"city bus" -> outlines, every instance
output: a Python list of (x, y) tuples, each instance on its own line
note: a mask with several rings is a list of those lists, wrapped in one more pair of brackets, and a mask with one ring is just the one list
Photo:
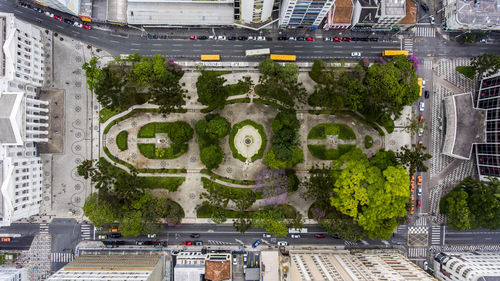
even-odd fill
[(217, 55), (201, 55), (201, 60), (204, 61), (220, 61), (220, 55), (216, 54)]
[(270, 49), (268, 48), (264, 48), (262, 49), (256, 49), (246, 50), (245, 52), (246, 56), (252, 56), (265, 55), (269, 55), (270, 53)]
[(403, 55), (408, 56), (408, 51), (406, 50), (384, 50), (382, 54), (384, 56), (390, 56)]
[(285, 55), (271, 54), (270, 57), (271, 60), (278, 61), (296, 61), (296, 55)]
[(422, 78), (418, 78), (418, 84), (420, 88), (419, 89), (419, 96), (422, 96), (423, 80)]

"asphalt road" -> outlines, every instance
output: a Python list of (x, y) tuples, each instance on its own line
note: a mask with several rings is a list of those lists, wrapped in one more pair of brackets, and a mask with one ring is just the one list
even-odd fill
[(469, 244), (500, 244), (500, 231), (491, 231), (487, 229), (483, 229), (469, 230), (463, 231), (451, 230), (445, 227), (445, 244), (451, 245), (452, 244), (464, 245)]

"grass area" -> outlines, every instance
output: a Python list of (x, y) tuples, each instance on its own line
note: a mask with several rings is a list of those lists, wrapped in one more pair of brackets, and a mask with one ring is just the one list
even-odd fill
[[(196, 210), (198, 219), (199, 218), (211, 218), (212, 213), (216, 210), (206, 203), (202, 203), (204, 204), (199, 205)], [(296, 211), (292, 206), (288, 205), (278, 205), (274, 207), (281, 209), (283, 213), (285, 218), (294, 218), (296, 214)], [(241, 217), (242, 212), (231, 210), (226, 209), (225, 212), (225, 216), (228, 218), (237, 218)], [(243, 213), (247, 213), (251, 215), (257, 212), (265, 211), (263, 210), (259, 210), (257, 211), (246, 211)]]
[(142, 155), (150, 159), (174, 159), (179, 157), (183, 154), (188, 150), (188, 144), (184, 143), (185, 144), (171, 144), (171, 146), (166, 148), (157, 148), (155, 144), (142, 144), (138, 144), (138, 148)]
[(386, 120), (388, 121), (381, 122), (377, 122), (384, 127), (389, 134), (393, 132), (395, 128), (395, 125), (393, 120), (391, 119)]
[(142, 127), (141, 128), (138, 133), (138, 138), (154, 138), (156, 134), (168, 134), (170, 130), (170, 127), (172, 123), (168, 122), (152, 122), (147, 124)]
[(249, 87), (245, 87), (240, 83), (235, 83), (237, 84), (232, 84), (225, 86), (227, 87), (228, 95), (229, 96), (241, 95), (247, 93), (249, 89), (247, 88)]
[(331, 110), (309, 110), (308, 113), (318, 115), (322, 114), (326, 114), (331, 115), (336, 114), (338, 115), (343, 114), (348, 115), (354, 118), (358, 121), (362, 123), (375, 129), (381, 136), (385, 136), (385, 132), (375, 123), (367, 120), (361, 115), (355, 112), (347, 110), (340, 110), (335, 112)]
[(127, 150), (128, 148), (128, 142), (127, 144), (128, 136), (128, 132), (126, 131), (122, 131), (117, 135), (116, 139), (116, 143), (118, 148), (122, 151)]
[(119, 111), (117, 111), (106, 108), (103, 108), (99, 113), (99, 119), (100, 123), (105, 123), (108, 119), (117, 114), (121, 112)]
[(247, 195), (244, 193), (255, 193), (257, 199), (262, 199), (262, 193), (260, 192), (255, 192), (253, 188), (239, 188), (227, 186), (217, 183), (207, 178), (202, 177), (201, 180), (205, 189), (208, 184), (212, 184), (216, 186), (221, 192), (224, 196), (224, 197), (232, 200), (236, 200), (244, 197)]
[(263, 157), (264, 151), (266, 147), (267, 143), (266, 135), (264, 129), (262, 125), (258, 124), (251, 120), (245, 120), (241, 122), (234, 125), (230, 134), (229, 141), (232, 152), (234, 158), (238, 159), (243, 162), (245, 162), (246, 158), (240, 154), (235, 146), (234, 142), (234, 138), (238, 131), (240, 129), (248, 125), (254, 127), (258, 132), (261, 137), (262, 141), (261, 145), (257, 153), (252, 156), (251, 159), (252, 162)]
[(367, 135), (366, 134), (364, 141), (365, 148), (367, 148), (367, 149), (372, 147), (373, 145), (373, 138), (371, 136)]
[[(142, 108), (138, 109), (135, 109), (131, 111), (127, 114), (121, 117), (114, 120), (107, 125), (103, 132), (105, 134), (107, 134), (112, 126), (113, 126), (119, 122), (134, 116), (134, 115), (139, 113), (144, 112), (158, 113), (159, 111), (158, 109)], [(187, 109), (180, 109), (173, 111), (179, 113), (183, 113), (187, 112)]]
[(335, 160), (337, 159), (344, 154), (350, 151), (356, 147), (355, 145), (349, 145), (339, 144), (337, 149), (327, 149), (325, 145), (308, 145), (308, 148), (311, 154), (316, 158), (323, 160)]
[(209, 175), (211, 179), (215, 179), (230, 183), (244, 185), (255, 185), (257, 181), (253, 180), (239, 180), (227, 178), (214, 173), (211, 171), (207, 169), (203, 169), (199, 172), (203, 174)]
[(143, 185), (145, 188), (154, 189), (166, 189), (171, 192), (173, 192), (177, 191), (180, 185), (185, 181), (185, 177), (141, 177), (142, 181), (143, 181)]
[[(178, 169), (150, 169), (144, 168), (146, 169), (135, 169), (140, 173), (187, 173), (186, 169), (182, 168)], [(135, 167), (131, 164), (116, 157), (112, 155), (107, 147), (103, 147), (103, 149), (105, 153), (110, 159), (116, 163), (121, 164), (125, 166), (130, 169), (134, 169)]]
[(308, 135), (308, 139), (326, 139), (328, 135), (338, 135), (339, 139), (346, 140), (355, 140), (356, 136), (353, 130), (349, 126), (342, 124), (336, 124), (324, 123), (316, 126), (311, 129)]
[(456, 71), (462, 74), (468, 78), (470, 79), (474, 79), (475, 73), (474, 68), (470, 66), (457, 66), (456, 69)]

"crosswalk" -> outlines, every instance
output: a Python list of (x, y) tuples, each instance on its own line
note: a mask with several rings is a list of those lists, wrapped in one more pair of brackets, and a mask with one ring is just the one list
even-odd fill
[(40, 233), (49, 233), (49, 225), (45, 223), (41, 223), (43, 224), (40, 224), (39, 229)]
[(426, 217), (422, 217), (418, 218), (415, 222), (415, 226), (426, 226), (427, 224), (427, 222)]
[(433, 65), (433, 64), (432, 60), (424, 60), (423, 64), (423, 68), (426, 69), (432, 69)]
[(81, 234), (82, 240), (91, 240), (91, 225), (87, 224), (83, 224), (82, 226), (81, 224)]
[(413, 226), (408, 228), (408, 233), (428, 233), (428, 228), (423, 226)]
[(432, 226), (431, 229), (431, 245), (440, 245), (441, 243), (441, 226)]
[(349, 240), (344, 240), (345, 245), (348, 246), (355, 246), (358, 244), (356, 242), (348, 241)]
[(417, 26), (416, 29), (416, 37), (435, 37), (435, 28), (431, 26)]
[(51, 253), (51, 262), (71, 262), (73, 259), (73, 254), (71, 253), (62, 253), (58, 252), (60, 253)]
[(410, 53), (414, 52), (413, 51), (413, 39), (404, 39), (403, 44), (403, 49), (408, 51)]
[(232, 243), (223, 241), (208, 240), (208, 244), (213, 245), (229, 245)]
[(418, 257), (426, 257), (427, 255), (427, 248), (409, 248), (408, 251), (408, 256), (411, 257), (415, 258)]

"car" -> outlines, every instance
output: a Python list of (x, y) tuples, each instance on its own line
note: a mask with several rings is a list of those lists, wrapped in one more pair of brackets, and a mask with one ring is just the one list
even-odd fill
[(34, 10), (40, 13), (44, 13), (42, 9), (37, 7), (33, 7), (33, 11)]
[(423, 269), (426, 270), (428, 270), (428, 262), (426, 261), (424, 261), (423, 265)]
[(260, 245), (261, 241), (260, 240), (256, 240), (252, 245), (252, 248), (255, 248)]
[(421, 196), (422, 194), (422, 188), (420, 185), (417, 190), (417, 196)]
[(415, 196), (412, 192), (411, 197), (411, 202), (414, 202), (415, 198)]
[(264, 41), (267, 39), (263, 36), (258, 36), (257, 39), (257, 41)]
[(109, 233), (108, 236), (108, 238), (120, 238), (122, 236), (121, 233)]
[(254, 36), (248, 36), (248, 40), (256, 40), (258, 39)]
[(284, 41), (288, 40), (288, 37), (283, 36), (279, 36), (281, 37), (278, 37), (278, 41)]
[(245, 253), (243, 257), (243, 260), (246, 266), (246, 263), (248, 259), (248, 257), (246, 253)]
[(199, 35), (198, 40), (206, 40), (209, 38), (206, 36), (200, 36)]
[(237, 265), (237, 257), (235, 256), (233, 256), (233, 265)]
[(422, 176), (417, 176), (417, 185), (422, 185)]
[(413, 175), (411, 175), (411, 179), (410, 177), (411, 181), (412, 185), (415, 181), (415, 176)]
[(198, 233), (193, 233), (189, 236), (192, 238), (199, 238), (200, 236), (200, 234)]
[(307, 39), (305, 37), (301, 36), (299, 37), (297, 37), (297, 41), (304, 41)]
[(54, 14), (47, 11), (44, 13), (44, 14), (49, 17), (53, 17), (54, 15)]
[(373, 37), (369, 39), (371, 40), (369, 41), (372, 41), (376, 42), (380, 39), (379, 38)]
[(333, 40), (335, 42), (340, 42), (343, 40), (339, 37), (334, 37)]
[(84, 26), (82, 24), (78, 22), (74, 22), (73, 25), (73, 26), (81, 28)]
[(198, 40), (198, 37), (197, 36), (193, 36), (193, 35), (188, 38), (191, 40)]
[(353, 57), (360, 57), (361, 55), (361, 53), (359, 52), (352, 52), (351, 55)]
[(236, 40), (236, 37), (234, 36), (229, 36), (228, 35), (227, 40), (231, 40), (232, 41)]
[(418, 136), (423, 136), (424, 132), (424, 129), (423, 128), (419, 128), (418, 132)]
[(226, 40), (226, 36), (220, 35), (217, 37), (217, 40)]
[(421, 140), (419, 140), (417, 144), (419, 146), (417, 147), (422, 147), (423, 145), (423, 141)]
[(168, 246), (168, 242), (166, 241), (161, 241), (160, 243), (162, 247), (167, 247)]
[(419, 104), (419, 109), (422, 113), (425, 109), (425, 104), (422, 100)]
[(365, 41), (365, 42), (369, 41), (369, 38), (360, 38), (360, 41)]
[(315, 238), (325, 238), (325, 235), (323, 234), (315, 234)]
[(54, 15), (53, 18), (59, 20), (57, 21), (62, 21), (63, 19), (63, 18), (57, 15)]
[(248, 37), (244, 36), (238, 36), (237, 39), (241, 41), (244, 41), (248, 39)]
[(292, 41), (296, 41), (297, 40), (296, 37), (291, 36), (287, 38), (289, 39), (287, 40)]
[(416, 203), (416, 208), (420, 208), (421, 204), (421, 200), (417, 200)]
[(331, 37), (326, 37), (323, 39), (325, 42), (329, 42), (333, 40)]
[(144, 241), (136, 241), (136, 245), (144, 245)]
[(410, 213), (413, 214), (415, 210), (415, 208), (413, 204), (412, 204), (410, 209)]
[(288, 246), (288, 242), (286, 241), (278, 241), (277, 244), (279, 246)]
[(75, 22), (69, 19), (64, 19), (64, 22), (70, 25), (73, 25), (74, 23)]
[(310, 36), (311, 37), (307, 37), (306, 40), (307, 41), (315, 41), (315, 38)]
[(109, 241), (105, 241), (101, 242), (107, 247), (105, 248), (113, 248), (118, 247), (118, 244), (117, 246), (116, 241), (110, 240)]
[(11, 242), (12, 240), (12, 238), (10, 237), (1, 237), (0, 241), (3, 242)]
[(424, 95), (425, 99), (428, 99), (430, 96), (430, 92), (427, 90), (425, 90)]
[(410, 189), (410, 190), (413, 194), (415, 188), (414, 184), (411, 184)]
[(424, 116), (423, 115), (419, 115), (418, 123), (419, 121), (419, 123), (424, 121)]
[(430, 16), (429, 19), (430, 17), (430, 22), (433, 26), (435, 23), (435, 21), (434, 16)]
[(342, 41), (346, 42), (350, 42), (351, 40), (351, 38), (349, 37), (344, 37), (343, 36)]
[(292, 238), (296, 239), (300, 238), (300, 234), (292, 234), (291, 237)]
[(421, 2), (420, 5), (424, 11), (427, 11), (425, 12), (429, 11), (429, 8), (427, 4), (423, 2)]
[(110, 232), (115, 232), (113, 233), (119, 232), (119, 229), (117, 228), (114, 228), (110, 229)]
[(193, 241), (184, 241), (183, 244), (187, 246), (191, 246), (193, 243)]
[(265, 37), (266, 41), (272, 41), (273, 40), (272, 37)]
[(263, 238), (271, 238), (271, 235), (267, 233), (264, 233), (263, 236)]
[(147, 237), (150, 238), (155, 238), (156, 236), (156, 234), (148, 234)]
[(203, 242), (201, 241), (194, 241), (194, 245), (198, 246), (202, 246), (203, 244)]
[(127, 243), (125, 241), (121, 240), (117, 241), (115, 241), (115, 244), (118, 245), (124, 245)]
[(424, 80), (422, 80), (422, 87), (425, 87), (426, 83), (426, 81)]
[(213, 35), (210, 35), (208, 38), (208, 40), (217, 40), (217, 37)]
[(102, 234), (100, 234), (99, 236), (98, 234), (98, 239), (101, 240), (102, 239), (106, 239), (107, 238), (106, 235)]
[(92, 26), (86, 24), (82, 24), (82, 26), (84, 29), (91, 30), (92, 28)]
[(352, 41), (360, 41), (360, 38), (358, 37), (354, 37), (353, 36)]

